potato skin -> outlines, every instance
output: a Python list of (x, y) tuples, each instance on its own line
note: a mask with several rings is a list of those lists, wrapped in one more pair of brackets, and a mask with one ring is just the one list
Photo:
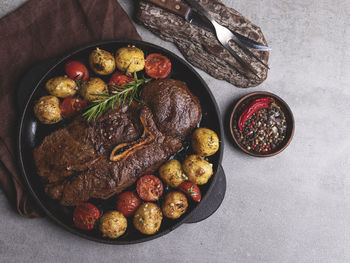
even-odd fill
[(34, 112), (35, 116), (39, 119), (39, 121), (45, 124), (53, 124), (58, 122), (62, 119), (60, 107), (59, 103), (60, 103), (59, 99), (57, 97), (53, 96), (42, 96), (36, 103), (34, 107)]
[(188, 207), (188, 202), (186, 196), (181, 192), (174, 191), (169, 193), (165, 196), (165, 199), (162, 206), (162, 211), (165, 217), (173, 219), (176, 219), (183, 215), (186, 211)]
[(117, 68), (121, 71), (123, 72), (127, 71), (129, 73), (137, 72), (143, 70), (145, 65), (145, 60), (143, 51), (133, 46), (133, 47), (127, 46), (129, 47), (124, 47), (117, 50), (115, 57), (116, 63)]
[(114, 239), (119, 237), (124, 234), (127, 228), (127, 220), (122, 213), (121, 213), (117, 211), (109, 211), (100, 218), (99, 227), (100, 231), (101, 231), (103, 236), (106, 237), (112, 238)]
[(208, 162), (202, 157), (198, 155), (191, 155), (187, 157), (186, 158), (182, 165), (183, 169), (185, 173), (188, 177), (190, 181), (199, 185), (206, 184), (210, 178), (213, 174), (213, 172), (212, 165)]
[(191, 144), (193, 149), (198, 155), (205, 156), (210, 156), (214, 154), (218, 151), (219, 147), (219, 139), (217, 134), (212, 130), (205, 128), (197, 128), (192, 135), (191, 140)]
[(88, 81), (83, 83), (81, 87), (81, 94), (85, 99), (86, 101), (91, 102), (98, 99), (103, 98), (102, 96), (92, 95), (93, 94), (108, 94), (108, 87), (107, 85), (102, 79), (98, 78), (92, 78)]
[(69, 96), (74, 96), (76, 93), (78, 88), (77, 85), (74, 80), (71, 79), (67, 76), (60, 76), (52, 78), (46, 82), (45, 87), (48, 92), (52, 95), (61, 98), (65, 98)]
[(110, 52), (97, 48), (93, 51), (92, 51), (89, 57), (89, 64), (91, 68), (96, 74), (103, 75), (108, 75), (112, 73), (115, 69), (116, 65), (114, 57)]
[(162, 219), (163, 218), (161, 210), (156, 204), (148, 202), (141, 205), (136, 212), (134, 217), (133, 220), (134, 225), (137, 230), (144, 234), (149, 235), (155, 234), (159, 229), (161, 225)]
[(187, 176), (183, 172), (181, 163), (177, 160), (173, 159), (164, 164), (160, 167), (159, 172), (160, 177), (165, 183), (171, 187), (176, 188), (187, 179)]

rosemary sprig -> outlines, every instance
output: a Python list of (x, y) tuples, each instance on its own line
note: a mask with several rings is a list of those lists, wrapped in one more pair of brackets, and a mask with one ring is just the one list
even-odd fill
[(85, 74), (80, 78), (78, 77), (81, 75), (77, 75), (74, 79), (74, 80), (77, 85), (77, 89), (80, 95), (80, 92), (84, 76), (85, 76)]
[(111, 91), (111, 95), (107, 94), (90, 94), (102, 97), (102, 98), (95, 100), (86, 110), (82, 115), (89, 122), (92, 120), (96, 120), (105, 112), (109, 109), (114, 107), (116, 105), (123, 106), (128, 99), (130, 105), (132, 101), (139, 101), (138, 97), (139, 93), (138, 91), (139, 87), (147, 83), (152, 80), (146, 78), (138, 79), (136, 72), (134, 74), (134, 80), (123, 85), (124, 86), (108, 85), (116, 90)]

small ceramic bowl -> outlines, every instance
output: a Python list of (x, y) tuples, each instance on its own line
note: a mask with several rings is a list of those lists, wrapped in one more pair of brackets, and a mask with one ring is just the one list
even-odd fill
[[(231, 135), (235, 143), (239, 149), (248, 154), (257, 157), (268, 157), (273, 156), (281, 152), (288, 146), (292, 139), (294, 132), (295, 123), (294, 122), (294, 118), (291, 110), (285, 101), (279, 97), (272, 93), (261, 91), (256, 91), (258, 92), (253, 92), (246, 95), (239, 100), (235, 105), (232, 111), (230, 118), (230, 129)], [(286, 119), (286, 134), (284, 140), (274, 149), (270, 151), (266, 152), (255, 152), (247, 150), (244, 145), (240, 143), (237, 137), (238, 136), (234, 131), (233, 124), (238, 121), (239, 117), (249, 104), (254, 100), (261, 97), (266, 97), (266, 96), (274, 98), (277, 105), (280, 107), (284, 114)]]

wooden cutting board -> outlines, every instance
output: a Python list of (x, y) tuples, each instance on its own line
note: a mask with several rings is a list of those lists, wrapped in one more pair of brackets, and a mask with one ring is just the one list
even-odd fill
[[(148, 29), (161, 38), (167, 41), (173, 42), (188, 61), (193, 65), (201, 69), (217, 79), (225, 80), (240, 88), (254, 87), (262, 83), (267, 77), (268, 70), (258, 62), (252, 58), (248, 56), (234, 44), (232, 46), (237, 53), (255, 69), (260, 78), (240, 73), (236, 68), (241, 68), (240, 64), (232, 57), (228, 51), (221, 46), (214, 34), (195, 25), (191, 24), (180, 17), (145, 1), (140, 1), (139, 8), (136, 17), (139, 23), (143, 25)], [(201, 5), (206, 8), (215, 19), (219, 23), (228, 28), (256, 41), (267, 45), (267, 42), (260, 28), (255, 25), (234, 9), (226, 7), (220, 0), (200, 0)], [(265, 51), (251, 51), (267, 64), (269, 57), (269, 52)]]

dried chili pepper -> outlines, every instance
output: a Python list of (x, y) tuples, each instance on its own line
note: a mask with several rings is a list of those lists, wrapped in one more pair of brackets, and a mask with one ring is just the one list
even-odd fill
[(264, 98), (259, 98), (252, 101), (250, 105), (244, 111), (239, 118), (238, 123), (239, 130), (242, 131), (245, 123), (250, 117), (258, 111), (263, 108), (269, 108), (269, 106), (273, 101), (274, 103), (274, 99), (270, 97), (262, 97)]

